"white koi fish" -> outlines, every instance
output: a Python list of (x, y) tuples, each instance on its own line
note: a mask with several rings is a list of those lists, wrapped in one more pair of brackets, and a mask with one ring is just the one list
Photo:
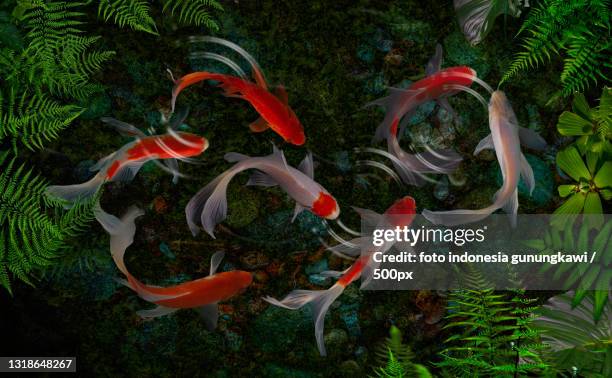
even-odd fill
[(296, 205), (293, 220), (302, 211), (307, 209), (319, 217), (327, 219), (334, 219), (338, 217), (340, 210), (336, 201), (329, 192), (314, 180), (314, 170), (312, 154), (308, 153), (297, 169), (288, 165), (281, 150), (274, 147), (273, 154), (263, 157), (251, 157), (238, 153), (227, 153), (224, 158), (229, 162), (237, 162), (234, 166), (220, 175), (203, 188), (190, 200), (185, 209), (188, 225), (195, 236), (200, 230), (196, 223), (199, 219), (204, 230), (214, 238), (214, 227), (226, 218), (227, 212), (227, 200), (226, 196), (227, 186), (235, 175), (245, 170), (252, 169), (258, 169), (251, 176), (247, 184), (270, 187), (278, 185), (291, 197), (296, 201)]
[(502, 172), (503, 184), (494, 197), (493, 203), (489, 206), (478, 210), (458, 210), (435, 212), (426, 209), (421, 214), (432, 223), (452, 226), (476, 222), (485, 218), (498, 209), (502, 209), (510, 215), (512, 226), (516, 225), (516, 219), (518, 207), (518, 189), (519, 177), (523, 177), (531, 193), (536, 185), (532, 169), (520, 149), (520, 143), (529, 148), (541, 150), (546, 148), (546, 142), (534, 131), (518, 126), (517, 118), (505, 94), (497, 89), (492, 95), (489, 102), (489, 125), (492, 133), (479, 142), (475, 150), (474, 156), (484, 149), (494, 149)]

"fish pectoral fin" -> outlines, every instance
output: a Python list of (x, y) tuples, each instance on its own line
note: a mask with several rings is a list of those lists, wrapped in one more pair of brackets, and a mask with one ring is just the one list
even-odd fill
[(530, 129), (522, 127), (518, 127), (519, 134), (519, 138), (522, 145), (528, 148), (541, 151), (547, 149), (547, 144), (545, 140), (536, 132)]
[(434, 55), (431, 57), (427, 64), (425, 68), (426, 75), (429, 76), (439, 71), (441, 67), (443, 52), (442, 46), (438, 43), (436, 46)]
[(520, 174), (527, 186), (531, 195), (535, 187), (535, 181), (534, 174), (532, 168), (529, 163), (525, 157), (522, 153), (520, 159), (521, 169)]
[(216, 302), (202, 306), (197, 309), (200, 314), (201, 315), (206, 327), (208, 331), (213, 331), (216, 329), (218, 321), (218, 305)]
[(296, 202), (295, 208), (294, 209), (294, 213), (291, 222), (293, 223), (297, 217), (301, 212), (305, 210), (305, 207)]
[(258, 119), (250, 124), (249, 127), (251, 131), (257, 133), (265, 131), (270, 127), (268, 123), (264, 118), (260, 117)]
[(169, 158), (171, 159), (166, 159), (162, 162), (165, 166), (173, 176), (172, 183), (174, 184), (178, 183), (178, 180), (181, 175), (179, 170), (178, 163), (177, 159), (173, 158)]
[(275, 95), (283, 104), (288, 105), (288, 96), (285, 88), (283, 85), (279, 85), (274, 89), (274, 93)]
[(178, 310), (177, 308), (172, 308), (159, 305), (156, 308), (148, 310), (143, 310), (137, 311), (137, 314), (144, 319), (148, 319), (162, 316), (170, 314)]
[(298, 167), (299, 172), (300, 171), (312, 179), (314, 178), (314, 164), (313, 160), (312, 153), (309, 151), (306, 156), (301, 162)]
[(259, 171), (254, 171), (251, 175), (249, 179), (246, 184), (248, 186), (256, 186), (271, 187), (279, 184), (269, 175), (263, 172)]
[(222, 251), (217, 251), (211, 258), (211, 263), (209, 276), (215, 274), (219, 266), (225, 255), (226, 254)]
[(487, 149), (494, 149), (493, 139), (491, 134), (489, 134), (489, 135), (482, 139), (478, 144), (475, 149), (474, 154), (475, 155), (479, 154), (482, 150)]
[(143, 138), (147, 136), (140, 130), (134, 126), (128, 123), (109, 117), (103, 117), (99, 120), (113, 127), (116, 131), (122, 135), (130, 137)]

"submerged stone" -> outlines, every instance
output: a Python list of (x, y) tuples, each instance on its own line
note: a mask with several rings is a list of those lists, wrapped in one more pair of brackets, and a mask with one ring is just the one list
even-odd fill
[(320, 273), (324, 271), (329, 270), (328, 263), (326, 259), (322, 259), (306, 266), (305, 269), (305, 273), (308, 275), (318, 273)]
[[(297, 310), (289, 310), (271, 305), (253, 321), (253, 326), (248, 330), (249, 335), (248, 339), (264, 353), (279, 353), (291, 350), (298, 354), (306, 355), (310, 348), (314, 348), (315, 344), (313, 335), (312, 312), (309, 305)], [(310, 343), (304, 340), (313, 340)]]
[(308, 278), (310, 283), (314, 285), (321, 286), (326, 286), (331, 285), (332, 281), (331, 277), (326, 277), (319, 274), (310, 274)]

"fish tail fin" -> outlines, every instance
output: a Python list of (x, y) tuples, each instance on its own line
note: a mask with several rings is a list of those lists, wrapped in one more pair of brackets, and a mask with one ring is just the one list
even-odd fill
[(226, 218), (227, 212), (227, 201), (226, 194), (227, 188), (231, 180), (241, 169), (236, 170), (232, 168), (217, 177), (198, 192), (188, 203), (185, 210), (188, 226), (194, 236), (198, 234), (200, 229), (196, 222), (199, 218), (202, 227), (211, 237), (215, 238), (214, 233), (215, 226)]
[(265, 297), (264, 300), (274, 305), (293, 310), (299, 309), (310, 302), (313, 312), (313, 316), (315, 323), (315, 335), (319, 351), (322, 356), (326, 356), (326, 351), (324, 343), (324, 322), (325, 316), (331, 304), (341, 295), (345, 287), (337, 283), (328, 289), (320, 291), (300, 290), (296, 290), (288, 294), (283, 300), (279, 301), (271, 297)]
[(422, 214), (427, 220), (434, 224), (439, 224), (447, 226), (453, 226), (477, 222), (485, 218), (501, 207), (494, 205), (482, 209), (474, 210), (460, 210), (442, 211), (436, 212), (425, 209)]
[(98, 191), (105, 181), (103, 174), (98, 173), (90, 180), (84, 183), (72, 185), (53, 185), (46, 188), (45, 193), (49, 198), (60, 200), (66, 203), (66, 207), (71, 207), (76, 202), (80, 200), (87, 200), (93, 197)]
[(133, 242), (136, 229), (135, 219), (144, 214), (144, 211), (134, 206), (130, 207), (126, 213), (120, 219), (115, 216), (104, 211), (98, 202), (94, 207), (94, 215), (96, 219), (110, 235), (111, 255), (118, 269), (128, 278), (129, 284), (127, 286), (135, 290), (137, 289), (132, 281), (131, 276), (125, 265), (124, 260), (125, 251)]

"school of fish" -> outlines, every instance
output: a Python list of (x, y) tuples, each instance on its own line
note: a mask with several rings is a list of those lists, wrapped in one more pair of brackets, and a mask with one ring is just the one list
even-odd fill
[[(435, 52), (425, 68), (425, 77), (405, 89), (389, 88), (389, 95), (365, 105), (378, 105), (386, 110), (385, 118), (376, 130), (373, 141), (387, 140), (387, 150), (369, 149), (390, 160), (397, 174), (406, 185), (420, 186), (431, 180), (428, 175), (453, 173), (462, 161), (462, 156), (453, 150), (424, 147), (426, 151), (411, 153), (400, 148), (400, 139), (419, 105), (434, 100), (453, 117), (458, 117), (447, 99), (462, 91), (473, 95), (488, 107), (490, 134), (475, 147), (474, 155), (485, 149), (493, 149), (502, 172), (503, 184), (489, 206), (479, 210), (422, 211), (422, 215), (432, 223), (453, 226), (482, 220), (498, 209), (504, 209), (515, 225), (518, 206), (517, 186), (521, 176), (531, 192), (536, 187), (532, 169), (521, 151), (521, 146), (542, 151), (547, 143), (532, 130), (521, 127), (506, 95), (501, 90), (494, 90), (477, 77), (476, 71), (466, 66), (442, 68), (442, 48), (437, 44)], [(97, 162), (90, 170), (98, 172), (88, 181), (80, 184), (48, 186), (46, 195), (60, 201), (68, 208), (80, 201), (94, 199), (94, 216), (110, 237), (110, 253), (118, 269), (125, 277), (116, 280), (156, 307), (137, 312), (143, 319), (166, 315), (181, 309), (195, 309), (200, 312), (208, 329), (215, 330), (217, 323), (219, 302), (226, 301), (248, 289), (252, 281), (252, 273), (239, 270), (216, 272), (225, 254), (218, 251), (211, 256), (209, 276), (167, 287), (145, 284), (131, 274), (124, 261), (125, 251), (133, 243), (137, 228), (136, 219), (146, 213), (133, 205), (119, 218), (103, 210), (97, 196), (104, 183), (114, 181), (131, 181), (145, 162), (152, 161), (173, 175), (174, 183), (182, 176), (178, 169), (178, 160), (190, 163), (209, 148), (209, 141), (205, 137), (177, 130), (188, 114), (182, 109), (169, 124), (164, 134), (148, 135), (133, 125), (111, 118), (102, 117), (102, 121), (133, 140)], [(185, 208), (187, 224), (194, 236), (203, 230), (214, 238), (214, 228), (226, 218), (228, 207), (226, 195), (228, 185), (234, 177), (244, 171), (252, 171), (247, 185), (268, 187), (277, 186), (295, 201), (294, 220), (301, 211), (309, 211), (324, 220), (339, 219), (340, 207), (333, 195), (315, 180), (313, 155), (308, 151), (297, 169), (289, 165), (280, 149), (272, 145), (272, 155), (251, 157), (237, 152), (225, 153), (225, 160), (234, 164), (194, 195)], [(207, 57), (227, 65), (236, 75), (202, 71), (190, 73), (173, 81), (171, 108), (174, 113), (179, 93), (200, 82), (212, 82), (222, 89), (225, 96), (243, 99), (259, 114), (259, 118), (248, 126), (256, 134), (270, 129), (292, 145), (301, 146), (306, 142), (304, 127), (290, 106), (285, 88), (280, 85), (271, 90), (260, 67), (252, 56), (233, 42), (214, 37), (200, 37), (202, 41), (223, 46), (239, 54), (250, 64), (253, 80), (249, 79), (236, 63), (218, 54), (208, 53)], [(361, 279), (362, 287), (370, 280), (376, 265), (367, 246), (373, 244), (366, 234), (328, 248), (331, 252), (354, 261), (344, 272), (326, 271), (321, 275), (337, 278), (336, 283), (326, 290), (294, 290), (281, 300), (265, 297), (270, 304), (293, 310), (310, 304), (313, 310), (316, 342), (321, 355), (326, 355), (323, 335), (325, 315), (332, 304), (352, 282)], [(354, 207), (362, 219), (379, 226), (409, 226), (417, 213), (417, 204), (411, 196), (405, 196), (394, 203), (382, 214)], [(476, 82), (491, 94), (488, 103), (470, 87)], [(385, 252), (393, 246), (388, 243), (376, 250)]]

